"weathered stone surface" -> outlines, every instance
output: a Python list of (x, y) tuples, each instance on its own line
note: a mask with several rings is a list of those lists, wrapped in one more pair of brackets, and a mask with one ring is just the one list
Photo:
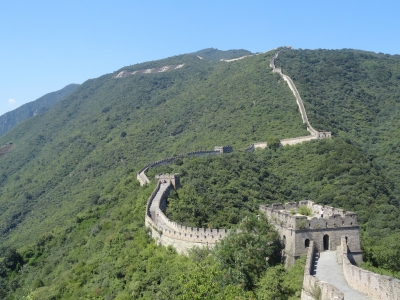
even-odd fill
[[(268, 205), (261, 205), (259, 208), (275, 226), (285, 244), (284, 253), (286, 265), (291, 265), (302, 255), (307, 253), (311, 241), (314, 241), (316, 247), (319, 251), (330, 250), (335, 250), (341, 243), (342, 236), (348, 237), (347, 238), (349, 248), (353, 255), (354, 259), (358, 262), (362, 262), (362, 253), (360, 245), (359, 228), (357, 214), (340, 209), (316, 204), (309, 200), (305, 200), (298, 203), (294, 202), (290, 202), (283, 205), (279, 203)], [(297, 214), (297, 210), (299, 206), (305, 206), (311, 209), (313, 215), (309, 217)], [(319, 214), (322, 208), (324, 212), (323, 217)]]
[(396, 299), (400, 299), (400, 280), (387, 276), (377, 274), (360, 268), (352, 264), (349, 259), (349, 252), (345, 237), (342, 237), (340, 251), (341, 249), (341, 256), (343, 264), (343, 272), (347, 282), (353, 288), (368, 295), (371, 299), (390, 300)]

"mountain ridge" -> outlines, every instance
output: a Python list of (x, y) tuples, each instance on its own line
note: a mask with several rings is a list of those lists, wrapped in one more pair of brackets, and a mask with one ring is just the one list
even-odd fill
[(70, 84), (57, 91), (48, 93), (41, 97), (33, 101), (27, 103), (15, 109), (0, 116), (0, 136), (3, 135), (21, 122), (29, 118), (45, 112), (50, 109), (53, 105), (67, 96), (75, 90), (79, 85), (77, 84)]

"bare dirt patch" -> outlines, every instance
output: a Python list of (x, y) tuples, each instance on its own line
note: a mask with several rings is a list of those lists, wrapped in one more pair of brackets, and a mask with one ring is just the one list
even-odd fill
[(184, 65), (185, 64), (181, 64), (179, 65), (169, 65), (157, 68), (148, 69), (136, 70), (138, 71), (129, 72), (124, 70), (118, 73), (114, 78), (123, 78), (131, 75), (138, 74), (142, 74), (159, 73), (178, 69), (183, 67)]
[(13, 150), (14, 146), (14, 144), (7, 144), (9, 145), (1, 146), (0, 147), (0, 158), (1, 158), (6, 155)]

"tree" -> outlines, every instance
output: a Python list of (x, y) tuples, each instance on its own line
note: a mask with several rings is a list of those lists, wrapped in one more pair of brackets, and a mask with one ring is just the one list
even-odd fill
[(304, 274), (305, 256), (297, 260), (295, 265), (293, 265), (289, 270), (285, 269), (283, 265), (278, 265), (273, 267), (269, 267), (257, 285), (258, 286), (256, 292), (258, 299), (263, 300), (267, 300), (271, 299), (278, 300), (299, 299), (301, 295), (301, 290), (303, 279)]
[(221, 267), (223, 280), (232, 284), (237, 284), (242, 286), (245, 290), (249, 290), (253, 288), (255, 284), (262, 274), (269, 266), (274, 265), (280, 261), (280, 251), (281, 247), (278, 234), (268, 222), (264, 215), (258, 216), (252, 215), (244, 219), (238, 227), (237, 232), (232, 232), (225, 238), (218, 243), (215, 248), (215, 256)]
[(267, 140), (267, 144), (269, 148), (275, 150), (279, 148), (280, 146), (280, 140), (276, 137), (272, 137)]

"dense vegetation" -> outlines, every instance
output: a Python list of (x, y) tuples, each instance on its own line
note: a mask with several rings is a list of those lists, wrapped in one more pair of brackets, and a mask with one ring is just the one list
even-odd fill
[(377, 163), (384, 169), (388, 177), (395, 179), (396, 192), (400, 193), (400, 156), (398, 152), (400, 145), (399, 133), (400, 123), (400, 55), (387, 55), (355, 50), (335, 50), (331, 51), (321, 50), (296, 50), (294, 51), (283, 51), (276, 61), (276, 65), (283, 68), (283, 72), (292, 78), (302, 98), (310, 120), (315, 128), (330, 130), (335, 136), (346, 136), (361, 146), (362, 150), (375, 157)]
[[(399, 132), (400, 124), (400, 56), (346, 49), (333, 51), (319, 50), (313, 51), (307, 50), (283, 51), (276, 61), (277, 65), (283, 68), (283, 72), (292, 77), (301, 95), (313, 126), (319, 129), (329, 129), (337, 136), (342, 136), (350, 139), (359, 146), (366, 155), (372, 158), (374, 162), (386, 177), (387, 182), (392, 185), (393, 195), (400, 195), (400, 156), (398, 150), (400, 146)], [(392, 276), (394, 272), (399, 272), (399, 252), (398, 247), (394, 246), (400, 239), (398, 218), (393, 209), (376, 210), (382, 221), (376, 222), (376, 226), (382, 228), (387, 234), (383, 234), (383, 238), (372, 232), (370, 237), (364, 236), (365, 246), (365, 257), (369, 258), (369, 263), (365, 266), (377, 272), (376, 266), (383, 266), (392, 271), (387, 274)], [(396, 200), (392, 204), (398, 210), (400, 201)], [(395, 228), (395, 233), (388, 233)]]
[[(93, 292), (105, 299), (112, 299), (125, 290), (146, 297), (154, 293), (161, 293), (162, 288), (157, 278), (145, 279), (140, 270), (166, 269), (158, 263), (177, 264), (177, 268), (186, 268), (185, 263), (180, 267), (177, 262), (184, 259), (171, 252), (157, 249), (145, 235), (143, 227), (144, 199), (146, 193), (130, 177), (145, 163), (177, 153), (198, 149), (210, 149), (216, 145), (231, 144), (237, 148), (243, 148), (253, 141), (265, 140), (272, 136), (283, 138), (307, 134), (288, 86), (275, 74), (268, 72), (271, 53), (255, 56), (231, 63), (208, 60), (204, 52), (194, 55), (182, 55), (162, 60), (127, 67), (123, 70), (138, 70), (174, 64), (185, 64), (184, 68), (164, 73), (135, 75), (124, 78), (113, 78), (120, 70), (83, 83), (75, 91), (44, 114), (24, 122), (0, 138), (0, 146), (13, 142), (14, 149), (0, 159), (0, 242), (3, 247), (15, 247), (24, 259), (24, 267), (16, 278), (13, 272), (8, 272), (5, 288), (11, 295), (27, 295), (32, 290), (37, 299), (68, 297), (75, 299)], [(167, 288), (176, 288), (167, 274), (159, 274)], [(231, 52), (217, 53), (212, 52), (214, 57), (232, 57)], [(126, 183), (130, 194), (121, 197), (120, 189)], [(164, 252), (167, 258), (146, 261), (144, 257), (157, 257)], [(130, 209), (137, 205), (143, 208), (141, 212)], [(105, 241), (116, 245), (112, 252)], [(133, 217), (140, 221), (136, 227), (132, 224)], [(127, 289), (135, 281), (139, 287)], [(121, 270), (114, 263), (118, 257)], [(143, 267), (137, 266), (136, 261), (141, 261)], [(141, 257), (141, 251), (150, 252)], [(120, 224), (113, 218), (122, 219)], [(201, 61), (199, 54), (205, 56)], [(90, 255), (94, 261), (91, 265)]]
[(16, 109), (5, 114), (0, 116), (0, 136), (4, 134), (23, 121), (31, 117), (36, 115), (41, 114), (50, 109), (51, 107), (74, 91), (79, 85), (77, 84), (71, 84), (56, 92), (49, 93), (41, 97), (34, 101), (27, 103)]
[[(0, 137), (0, 146), (9, 150), (0, 159), (0, 298), (11, 299), (166, 299), (225, 298), (260, 299), (296, 297), (301, 283), (303, 261), (287, 272), (277, 263), (276, 248), (264, 249), (271, 258), (271, 264), (260, 264), (255, 267), (250, 255), (238, 246), (254, 235), (250, 231), (231, 237), (212, 253), (197, 251), (186, 257), (177, 255), (173, 249), (157, 247), (147, 235), (143, 222), (146, 201), (155, 185), (140, 187), (135, 178), (138, 169), (149, 162), (183, 152), (230, 144), (238, 151), (252, 142), (288, 138), (307, 134), (293, 96), (286, 83), (276, 74), (269, 73), (269, 61), (275, 52), (270, 52), (229, 63), (218, 61), (250, 54), (244, 50), (222, 52), (214, 49), (207, 49), (199, 52), (131, 66), (86, 82), (44, 114), (27, 120)], [(363, 244), (368, 267), (398, 273), (398, 259), (394, 259), (399, 238), (399, 180), (396, 176), (397, 153), (393, 150), (399, 142), (394, 128), (385, 127), (381, 139), (369, 137), (360, 124), (367, 124), (373, 115), (355, 100), (349, 118), (342, 112), (333, 112), (336, 118), (327, 118), (330, 109), (337, 110), (329, 101), (315, 99), (315, 105), (309, 108), (310, 98), (295, 72), (303, 72), (302, 68), (313, 68), (310, 62), (293, 63), (309, 51), (287, 51), (278, 59), (280, 64), (290, 61), (291, 69), (283, 64), (283, 70), (292, 76), (306, 104), (314, 128), (334, 131), (335, 140), (310, 142), (300, 146), (202, 159), (177, 161), (169, 170), (181, 172), (183, 188), (170, 198), (169, 215), (179, 221), (212, 227), (244, 226), (243, 217), (250, 222), (259, 203), (306, 199), (357, 211), (362, 222)], [(113, 78), (122, 70), (132, 71), (183, 63), (183, 68), (163, 73), (134, 75), (123, 78)], [(384, 110), (394, 125), (398, 115), (397, 81), (393, 79), (384, 91), (394, 106)], [(361, 84), (372, 93), (375, 87), (379, 88), (379, 76), (371, 70), (370, 82)], [(229, 264), (233, 249), (244, 259), (239, 265)], [(352, 50), (336, 51), (318, 51), (322, 57), (341, 55)], [(378, 64), (387, 59), (396, 66), (398, 57), (377, 55)], [(353, 51), (357, 59), (373, 60), (369, 53)], [(346, 89), (336, 87), (334, 92), (345, 99)], [(276, 245), (273, 231), (269, 231), (270, 244)], [(352, 70), (343, 67), (340, 74), (348, 74)], [(378, 152), (378, 141), (386, 153)], [(382, 243), (386, 243), (388, 251), (382, 251)]]
[(170, 194), (167, 212), (169, 218), (183, 224), (196, 227), (227, 228), (238, 222), (258, 209), (259, 204), (294, 201), (310, 199), (316, 202), (344, 208), (349, 211), (355, 211), (358, 215), (361, 226), (362, 244), (368, 266), (381, 265), (391, 274), (400, 277), (398, 241), (400, 237), (400, 223), (399, 196), (394, 193), (394, 185), (379, 168), (372, 157), (365, 155), (358, 146), (345, 139), (337, 138), (333, 140), (315, 141), (291, 147), (284, 147), (275, 151), (271, 150), (257, 151), (253, 153), (236, 153), (224, 156), (177, 160), (171, 165), (154, 168), (149, 171), (149, 176), (160, 172), (180, 173), (182, 188)]

